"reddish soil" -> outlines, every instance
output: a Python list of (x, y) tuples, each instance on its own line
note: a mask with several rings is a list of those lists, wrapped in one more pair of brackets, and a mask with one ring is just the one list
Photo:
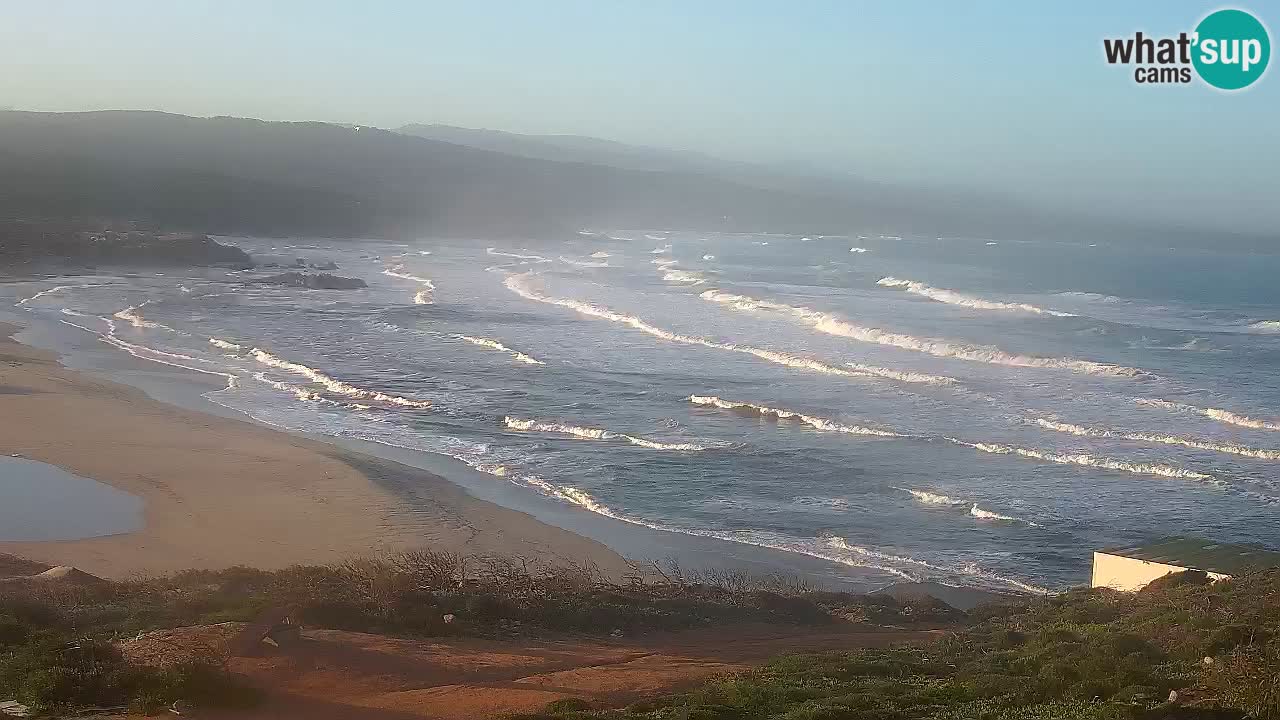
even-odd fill
[[(539, 710), (558, 698), (580, 698), (598, 707), (618, 706), (640, 698), (688, 687), (717, 675), (740, 672), (771, 657), (792, 652), (814, 652), (921, 642), (937, 636), (940, 631), (891, 631), (859, 628), (812, 630), (758, 626), (746, 626), (613, 641), (573, 639), (520, 641), (475, 639), (405, 640), (367, 634), (326, 630), (307, 630), (301, 642), (283, 651), (268, 647), (260, 657), (231, 659), (231, 670), (267, 692), (267, 700), (254, 711), (227, 713), (200, 712), (201, 717), (227, 720), (432, 719), (471, 720)], [(208, 647), (236, 632), (235, 625), (169, 630), (156, 643), (172, 647)], [(152, 654), (141, 639), (134, 651)]]

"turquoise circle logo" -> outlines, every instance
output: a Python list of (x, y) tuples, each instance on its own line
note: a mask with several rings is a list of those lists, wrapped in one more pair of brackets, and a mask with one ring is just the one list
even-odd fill
[(1207, 15), (1196, 28), (1192, 61), (1198, 75), (1208, 84), (1218, 89), (1230, 91), (1246, 88), (1258, 80), (1266, 70), (1270, 55), (1270, 38), (1264, 25), (1250, 13), (1236, 9), (1222, 9)]

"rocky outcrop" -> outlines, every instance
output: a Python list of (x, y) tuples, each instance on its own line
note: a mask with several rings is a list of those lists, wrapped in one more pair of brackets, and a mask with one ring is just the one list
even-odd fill
[(127, 227), (107, 229), (71, 222), (0, 220), (0, 263), (60, 262), (77, 264), (186, 265), (220, 266), (246, 270), (253, 265), (251, 257), (241, 249), (216, 242), (206, 235), (190, 233), (164, 233)]
[(360, 279), (337, 276), (326, 273), (310, 274), (298, 272), (288, 272), (282, 274), (261, 278), (251, 281), (257, 283), (301, 287), (312, 289), (332, 289), (341, 290), (366, 288), (368, 283)]

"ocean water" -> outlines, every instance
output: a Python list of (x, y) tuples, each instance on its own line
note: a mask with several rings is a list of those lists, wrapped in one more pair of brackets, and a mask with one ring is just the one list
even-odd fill
[(1280, 545), (1280, 289), (1280, 256), (1140, 248), (1101, 240), (1072, 244), (962, 238), (587, 231), (569, 237), (510, 242), (428, 239), (413, 243), (225, 238), (261, 259), (328, 261), (370, 284), (367, 290), (329, 292), (248, 283), (271, 270), (238, 273), (214, 270), (65, 277), (7, 287), (19, 309), (79, 329), (144, 360), (191, 368), (227, 384), (206, 398), (274, 425), (449, 455), (501, 482), (585, 511), (665, 531), (781, 550), (878, 584), (913, 579), (1003, 590), (1047, 592), (1087, 582), (1093, 549), (1172, 533)]

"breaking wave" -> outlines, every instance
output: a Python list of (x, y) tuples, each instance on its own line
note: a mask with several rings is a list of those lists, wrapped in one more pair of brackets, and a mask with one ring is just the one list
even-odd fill
[(1071, 313), (1055, 311), (1024, 303), (1010, 303), (987, 300), (945, 289), (935, 288), (920, 282), (889, 277), (885, 277), (876, 282), (880, 286), (903, 289), (910, 293), (919, 295), (942, 303), (984, 310), (1009, 311), (1018, 311), (1060, 317), (1076, 317)]
[[(568, 308), (586, 316), (599, 318), (622, 324), (671, 342), (747, 354), (771, 362), (785, 366), (833, 375), (852, 377), (890, 377), (886, 375), (830, 365), (819, 361), (782, 352), (709, 340), (705, 338), (675, 333), (653, 325), (639, 318), (581, 301), (544, 295), (525, 286), (522, 281), (528, 277), (529, 273), (508, 276), (503, 285), (521, 297), (537, 302)], [(911, 374), (903, 374), (904, 379)]]
[(663, 277), (664, 281), (692, 284), (701, 284), (705, 282), (704, 276), (697, 272), (673, 269), (665, 272)]
[(912, 436), (887, 430), (840, 423), (829, 419), (808, 415), (794, 411), (747, 403), (724, 400), (718, 397), (692, 395), (687, 399), (694, 404), (718, 408), (761, 417), (770, 417), (782, 420), (794, 420), (820, 430), (855, 435), (900, 438), (907, 438)]
[(782, 312), (801, 319), (819, 332), (861, 341), (921, 352), (935, 356), (1004, 366), (1063, 369), (1088, 374), (1127, 377), (1150, 377), (1149, 373), (1141, 370), (1112, 364), (1068, 358), (1049, 358), (1011, 354), (994, 347), (965, 345), (890, 332), (885, 330), (854, 325), (833, 315), (801, 307), (722, 292), (718, 290), (702, 292), (701, 298), (743, 310), (761, 310)]
[(1261, 449), (1226, 443), (1147, 432), (1125, 432), (1087, 427), (1038, 418), (1034, 422), (1042, 428), (1083, 437), (1106, 438), (1173, 445), (1268, 460), (1280, 460), (1280, 450)]
[(1256, 332), (1267, 333), (1280, 333), (1280, 321), (1270, 320), (1266, 321), (1259, 321), (1251, 323), (1248, 328)]
[(506, 257), (517, 259), (526, 260), (542, 263), (547, 263), (552, 262), (550, 259), (536, 255), (530, 255), (500, 251), (491, 247), (486, 249), (486, 254), (491, 256)]
[(590, 254), (590, 257), (598, 259), (604, 259), (612, 256), (609, 253), (602, 251), (597, 251)]
[(526, 364), (537, 365), (544, 365), (545, 363), (534, 358), (524, 353), (512, 349), (495, 340), (458, 334), (453, 337), (480, 346), (489, 348), (510, 354), (518, 361)]
[(945, 579), (959, 576), (978, 579), (1000, 586), (1013, 587), (1028, 593), (1044, 595), (1052, 594), (1051, 590), (987, 571), (972, 563), (957, 567), (947, 567), (905, 556), (888, 553), (848, 543), (844, 537), (833, 536), (807, 539), (793, 538), (773, 532), (752, 530), (732, 532), (700, 529), (683, 529), (632, 518), (614, 510), (582, 489), (567, 485), (558, 485), (534, 476), (524, 476), (519, 479), (526, 485), (546, 496), (616, 520), (661, 531), (715, 539), (808, 556), (852, 567), (876, 570), (913, 582), (931, 577)]
[(712, 446), (690, 443), (665, 443), (603, 429), (524, 419), (507, 416), (503, 420), (507, 429), (565, 434), (584, 439), (600, 440), (621, 439), (633, 445), (656, 450), (683, 451), (699, 451), (712, 449)]
[(869, 252), (868, 248), (860, 247), (851, 247), (849, 250), (850, 253), (854, 253), (859, 254)]
[(15, 307), (24, 307), (29, 303), (41, 297), (57, 293), (65, 290), (80, 289), (105, 286), (108, 283), (92, 283), (87, 284), (59, 285), (36, 293), (31, 296), (19, 300), (15, 303)]
[(1140, 406), (1158, 407), (1171, 410), (1191, 412), (1203, 415), (1222, 423), (1253, 429), (1276, 431), (1280, 431), (1280, 423), (1255, 419), (1226, 410), (1215, 408), (1205, 408), (1179, 403), (1156, 399), (1135, 398), (1134, 402)]
[(1040, 527), (1036, 523), (1011, 516), (1001, 514), (983, 509), (976, 503), (957, 499), (944, 495), (922, 490), (899, 488), (912, 495), (914, 499), (923, 504), (927, 505), (951, 507), (969, 505), (968, 514), (979, 519), (1022, 523), (1031, 527)]
[(153, 302), (149, 300), (133, 306), (128, 307), (114, 313), (113, 317), (126, 321), (133, 327), (137, 329), (156, 329), (174, 333), (183, 334), (166, 325), (147, 320), (137, 312), (142, 307)]
[(902, 371), (859, 363), (847, 362), (847, 366), (857, 371), (880, 377), (911, 383), (917, 383), (937, 385), (948, 385), (960, 382), (954, 378), (911, 371)]
[(1010, 516), (997, 513), (980, 508), (975, 502), (970, 506), (969, 515), (979, 519), (1009, 522), (1022, 522), (1028, 525), (1035, 526), (1035, 524)]
[(431, 403), (393, 395), (377, 391), (362, 389), (336, 379), (320, 371), (305, 365), (285, 360), (259, 348), (252, 348), (250, 353), (257, 361), (265, 365), (297, 374), (306, 377), (315, 383), (321, 385), (331, 392), (349, 397), (379, 402), (402, 407), (424, 409), (430, 407)]
[(1012, 454), (1059, 464), (1069, 464), (1130, 473), (1175, 478), (1196, 479), (1218, 482), (1213, 476), (1168, 465), (1152, 463), (1133, 463), (1081, 453), (1071, 454), (1059, 453), (991, 443), (975, 443), (948, 437), (946, 441), (987, 453), (1005, 455)]
[[(597, 262), (577, 260), (563, 256), (559, 256), (560, 261), (573, 266), (580, 267), (592, 268), (611, 267), (607, 261)], [(606, 253), (604, 256), (609, 257)]]
[(930, 505), (942, 505), (946, 506), (963, 505), (965, 501), (952, 498), (948, 496), (927, 491), (912, 489), (905, 489), (905, 491), (911, 495), (919, 502)]
[(217, 338), (210, 337), (208, 341), (212, 346), (231, 351), (238, 352), (243, 350), (243, 346)]
[(434, 303), (433, 294), (436, 288), (430, 279), (422, 277), (406, 272), (403, 265), (397, 265), (392, 268), (383, 270), (382, 274), (392, 277), (412, 281), (420, 284), (424, 287), (416, 293), (413, 298), (414, 303), (421, 305)]
[[(650, 251), (651, 254), (666, 254), (672, 252), (672, 245), (669, 243), (665, 244), (665, 245), (657, 247)], [(662, 238), (656, 238), (660, 240)]]
[[(105, 334), (79, 324), (60, 319), (59, 322), (79, 329), (97, 336), (101, 341), (120, 349), (139, 359), (169, 366), (224, 378), (227, 384), (226, 389), (237, 387), (239, 375), (222, 371), (210, 370), (185, 364), (181, 361), (218, 365), (207, 360), (183, 354), (165, 351), (125, 341), (116, 336), (116, 323), (109, 318), (93, 316), (107, 324), (108, 330)], [(63, 309), (62, 313), (78, 317), (90, 317), (76, 311)]]

